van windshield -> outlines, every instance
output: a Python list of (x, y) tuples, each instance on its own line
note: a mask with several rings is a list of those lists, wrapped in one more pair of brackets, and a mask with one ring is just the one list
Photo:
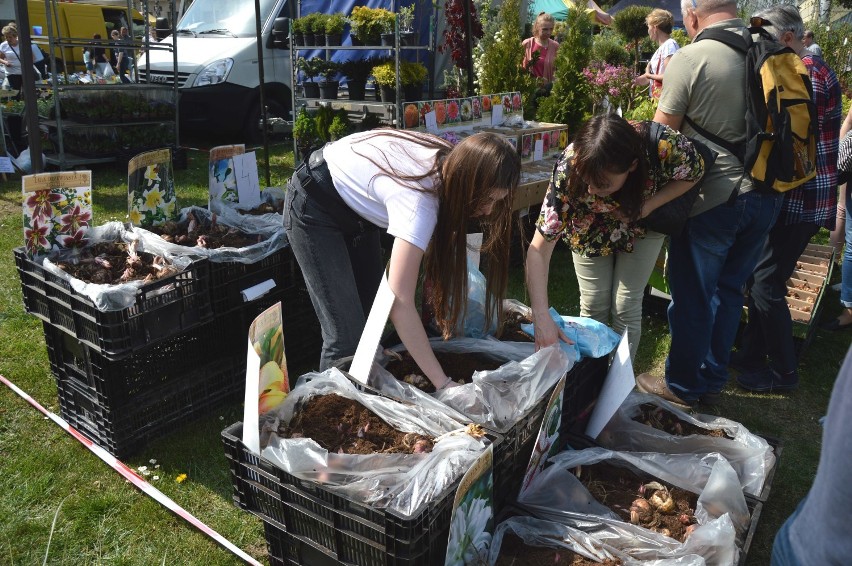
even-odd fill
[[(178, 30), (186, 30), (199, 34), (206, 31), (217, 30), (221, 33), (227, 32), (239, 37), (255, 36), (256, 31), (254, 2), (210, 0), (194, 0), (185, 13), (178, 26)], [(261, 25), (263, 26), (277, 0), (260, 0)], [(215, 37), (216, 33), (210, 36)]]

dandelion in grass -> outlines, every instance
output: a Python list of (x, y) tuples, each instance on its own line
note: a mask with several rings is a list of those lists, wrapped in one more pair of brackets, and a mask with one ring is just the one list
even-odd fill
[(175, 479), (176, 482), (180, 484), (181, 483), (185, 482), (187, 478), (187, 474), (183, 473), (181, 474), (179, 474)]

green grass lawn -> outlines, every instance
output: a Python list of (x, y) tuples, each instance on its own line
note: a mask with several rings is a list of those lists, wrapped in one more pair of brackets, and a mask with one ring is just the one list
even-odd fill
[[(45, 561), (50, 564), (238, 564), (237, 559), (133, 487), (79, 443), (5, 387), (0, 387), (0, 532), (0, 564), (33, 564)], [(821, 430), (817, 420), (825, 413), (833, 382), (849, 343), (849, 334), (819, 333), (801, 361), (802, 386), (792, 395), (754, 395), (729, 386), (717, 413), (745, 424), (750, 430), (782, 438), (785, 447), (768, 504), (764, 507), (747, 565), (768, 565), (773, 535), (811, 485), (819, 455)], [(220, 439), (221, 430), (242, 418), (242, 406), (233, 403), (154, 442), (126, 463), (132, 467), (147, 466), (160, 480), (148, 479), (159, 489), (252, 556), (265, 561), (266, 549), (261, 521), (233, 505), (230, 478)], [(53, 412), (59, 413), (56, 384), (50, 372), (41, 322), (24, 312), (20, 289), (11, 249), (22, 244), (20, 178), (0, 183), (0, 372)], [(93, 203), (96, 224), (124, 218), (126, 207), (126, 171), (115, 166), (94, 169)], [(562, 245), (554, 256), (551, 272), (552, 305), (563, 314), (577, 314), (578, 294), (569, 255)], [(190, 151), (188, 170), (176, 172), (176, 185), (181, 206), (206, 203), (207, 178), (205, 153)], [(647, 317), (635, 371), (661, 370), (669, 342), (666, 322)], [(282, 185), (292, 169), (292, 155), (285, 146), (275, 148), (270, 157), (272, 185)], [(511, 295), (525, 300), (522, 271), (513, 271)], [(839, 311), (837, 293), (828, 292), (825, 318)], [(175, 480), (180, 473), (188, 476), (182, 484)]]

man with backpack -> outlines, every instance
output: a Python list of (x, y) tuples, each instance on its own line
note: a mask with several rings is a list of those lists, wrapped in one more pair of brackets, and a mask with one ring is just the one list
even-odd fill
[(808, 243), (821, 227), (834, 229), (836, 210), (838, 146), (841, 117), (841, 88), (835, 74), (820, 57), (815, 56), (804, 45), (804, 25), (797, 8), (792, 5), (775, 5), (756, 14), (753, 19), (777, 41), (790, 48), (800, 56), (810, 76), (817, 115), (816, 146), (816, 176), (802, 185), (784, 193), (781, 214), (771, 230), (749, 285), (748, 318), (740, 350), (732, 356), (731, 366), (740, 372), (737, 381), (741, 387), (754, 392), (789, 391), (798, 386), (797, 357), (792, 335), (792, 320), (786, 300), (787, 289), (786, 285)]
[(664, 378), (642, 373), (637, 379), (638, 388), (682, 405), (715, 404), (728, 379), (727, 366), (743, 306), (743, 287), (754, 268), (767, 235), (781, 209), (781, 193), (753, 190), (750, 176), (744, 176), (744, 165), (735, 152), (709, 139), (696, 128), (717, 139), (739, 144), (746, 141), (746, 58), (744, 53), (720, 41), (700, 41), (702, 33), (718, 29), (745, 45), (751, 35), (738, 14), (735, 0), (681, 0), (684, 25), (693, 43), (679, 50), (670, 60), (655, 120), (665, 124), (703, 142), (719, 153), (714, 167), (706, 174), (701, 192), (682, 234), (671, 237), (669, 256), (672, 303), (669, 308), (671, 342)]

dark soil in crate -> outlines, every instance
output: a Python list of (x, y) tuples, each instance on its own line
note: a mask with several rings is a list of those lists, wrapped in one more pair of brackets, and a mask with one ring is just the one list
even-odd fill
[(265, 202), (251, 209), (237, 209), (237, 212), (242, 215), (249, 215), (253, 216), (274, 213), (282, 214), (283, 212), (284, 201), (282, 200), (275, 204)]
[(635, 421), (676, 436), (699, 435), (721, 438), (726, 438), (732, 440), (732, 438), (720, 429), (711, 430), (699, 427), (680, 419), (672, 413), (651, 403), (647, 403), (640, 406), (641, 413), (632, 419)]
[[(504, 362), (481, 354), (471, 353), (441, 352), (434, 352), (445, 373), (457, 382), (470, 383), (473, 373), (477, 371), (489, 371), (499, 368)], [(413, 385), (428, 393), (435, 393), (435, 388), (427, 378), (408, 352), (400, 352), (401, 360), (392, 360), (384, 367), (395, 377)]]
[(399, 453), (422, 453), (431, 452), (433, 445), (433, 439), (423, 435), (398, 431), (387, 424), (371, 411), (356, 401), (335, 394), (313, 396), (298, 410), (289, 424), (280, 428), (278, 433), (284, 438), (311, 438), (329, 452), (352, 454)]
[(607, 560), (599, 562), (586, 558), (567, 549), (558, 549), (543, 547), (529, 546), (519, 537), (511, 533), (507, 533), (502, 540), (500, 548), (500, 554), (495, 566), (601, 566), (618, 566), (622, 564), (622, 560)]
[(694, 514), (698, 498), (696, 494), (657, 482), (662, 488), (648, 486), (654, 480), (648, 476), (642, 477), (627, 469), (604, 463), (579, 467), (575, 472), (594, 498), (611, 509), (625, 521), (641, 526), (683, 542), (687, 537), (691, 526), (697, 523)]
[(187, 221), (181, 222), (169, 221), (157, 226), (152, 226), (149, 230), (160, 235), (165, 240), (169, 242), (190, 247), (200, 247), (208, 249), (217, 249), (221, 247), (243, 248), (257, 243), (263, 240), (258, 236), (245, 233), (236, 228), (218, 224), (215, 213), (210, 222), (199, 222), (191, 212), (187, 214)]
[(86, 282), (100, 284), (118, 284), (138, 280), (150, 282), (172, 275), (177, 272), (176, 268), (168, 264), (164, 258), (145, 252), (137, 252), (133, 244), (121, 242), (101, 242), (85, 248), (80, 253), (73, 261), (56, 261), (57, 267), (74, 277)]
[(521, 324), (529, 324), (533, 321), (517, 312), (509, 312), (506, 316), (503, 326), (503, 330), (499, 337), (501, 341), (521, 342), (525, 342), (529, 343), (534, 342), (534, 337), (526, 333), (521, 330)]

